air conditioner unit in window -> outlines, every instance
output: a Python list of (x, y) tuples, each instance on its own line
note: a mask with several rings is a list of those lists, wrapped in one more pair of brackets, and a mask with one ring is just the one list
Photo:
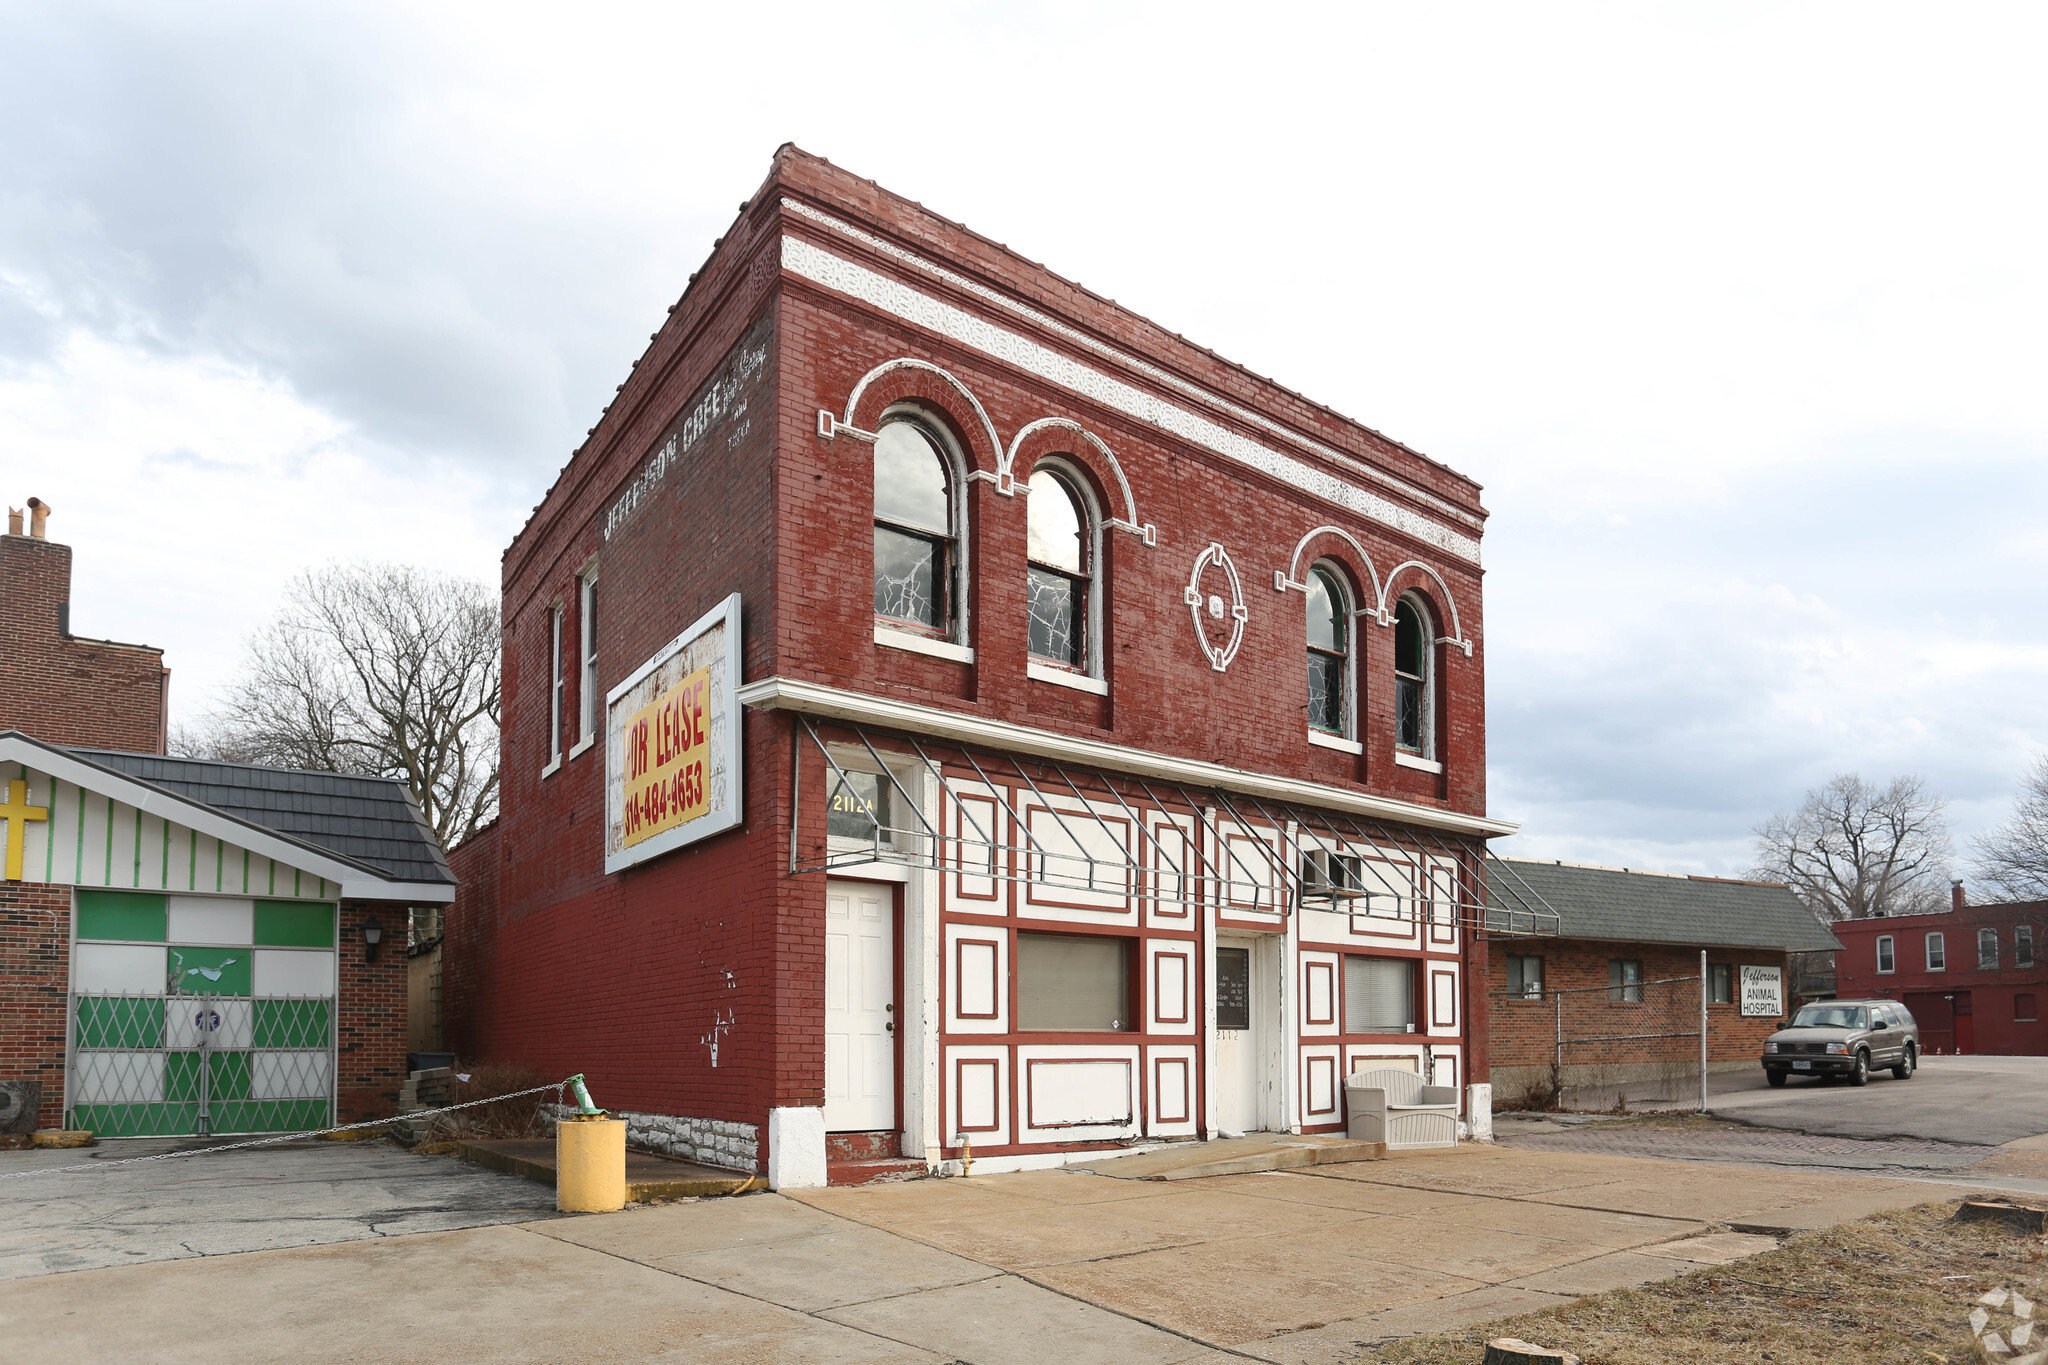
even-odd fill
[(1363, 887), (1362, 862), (1359, 856), (1332, 852), (1327, 850), (1314, 850), (1303, 854), (1301, 872), (1301, 898), (1305, 903), (1319, 901), (1333, 903), (1340, 901), (1364, 899), (1368, 894)]

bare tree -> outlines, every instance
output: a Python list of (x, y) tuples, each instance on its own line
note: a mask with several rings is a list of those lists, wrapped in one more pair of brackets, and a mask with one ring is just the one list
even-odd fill
[(1821, 922), (1923, 912), (1943, 908), (1950, 846), (1944, 801), (1915, 776), (1900, 776), (1883, 786), (1867, 783), (1857, 774), (1841, 774), (1809, 793), (1796, 811), (1774, 815), (1757, 829), (1757, 877), (1786, 882)]
[(2031, 772), (2023, 779), (2012, 820), (1976, 839), (1974, 846), (1976, 874), (2014, 900), (2048, 899), (2048, 753), (2038, 757)]
[(459, 842), (495, 815), (498, 791), (498, 725), (501, 657), (497, 594), (483, 583), (392, 564), (335, 565), (302, 574), (289, 586), (280, 616), (251, 638), (242, 676), (202, 732), (178, 731), (173, 748), (192, 755), (288, 767), (397, 777), (406, 783), (445, 846)]

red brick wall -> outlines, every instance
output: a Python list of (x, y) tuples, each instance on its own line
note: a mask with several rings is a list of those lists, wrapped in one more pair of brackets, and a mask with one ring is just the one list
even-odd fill
[[(395, 1114), (405, 1077), (408, 986), (404, 907), (344, 900), (339, 914), (337, 1036), (337, 1123), (348, 1123)], [(366, 962), (362, 928), (373, 916), (385, 930), (376, 961)]]
[(154, 753), (165, 749), (167, 676), (160, 650), (144, 646), (66, 637), (59, 632), (59, 609), (69, 601), (72, 547), (24, 535), (0, 535), (0, 664), (0, 730), (13, 729), (50, 743)]
[[(2048, 901), (1975, 905), (1943, 913), (1841, 922), (1831, 927), (1845, 948), (1835, 954), (1838, 998), (1881, 997), (1901, 1000), (1913, 1010), (1929, 1054), (1961, 1051), (1977, 1055), (2048, 1055), (2048, 1026), (2042, 1022), (2042, 1005), (2048, 1005)], [(1996, 932), (2000, 958), (1995, 969), (1979, 968), (1978, 935), (1986, 927)], [(1926, 969), (1926, 939), (1930, 931), (1944, 934), (1947, 969), (1937, 972)], [(1881, 934), (1893, 936), (1895, 972), (1877, 973), (1875, 941)], [(2021, 967), (2015, 957), (2015, 928), (2030, 926), (2034, 944), (2032, 965)], [(1956, 1027), (1957, 1002), (1953, 997), (1967, 999), (1970, 1018), (1967, 1034)], [(2014, 997), (2031, 997), (2032, 1010), (2022, 1010)], [(2020, 1013), (2033, 1013), (2034, 1019), (2017, 1018)]]
[[(1392, 502), (1447, 502), (1462, 533), (1479, 535), (1478, 486), (1405, 448), (1234, 366), (949, 222), (789, 148), (674, 309), (598, 424), (505, 554), (502, 817), (494, 846), (481, 845), (449, 933), (444, 971), (450, 1044), (483, 1058), (588, 1073), (601, 1105), (762, 1123), (769, 1106), (821, 1102), (824, 878), (787, 876), (789, 719), (749, 712), (743, 730), (747, 821), (741, 828), (616, 877), (603, 874), (602, 746), (549, 774), (550, 606), (563, 604), (565, 659), (578, 639), (577, 572), (594, 558), (600, 579), (599, 687), (607, 690), (731, 591), (744, 597), (743, 681), (779, 675), (1475, 813), (1485, 809), (1484, 654), (1479, 569), (1415, 540), (783, 272), (780, 236), (822, 232), (782, 203), (797, 197), (963, 269), (1380, 472), (1336, 471)], [(946, 369), (975, 393), (1005, 440), (1041, 417), (1075, 420), (1110, 445), (1159, 544), (1104, 528), (1106, 699), (1026, 680), (1024, 500), (973, 480), (965, 497), (974, 666), (908, 654), (872, 642), (870, 445), (818, 436), (817, 411), (843, 412), (851, 388), (880, 363), (904, 356)], [(1302, 595), (1272, 589), (1305, 531), (1339, 524), (1367, 549), (1379, 576), (1419, 559), (1442, 573), (1473, 651), (1438, 649), (1440, 776), (1393, 764), (1392, 630), (1359, 626), (1361, 757), (1307, 744)], [(702, 441), (607, 538), (606, 510), (744, 345), (768, 347), (767, 367)], [(1237, 660), (1220, 674), (1201, 656), (1182, 596), (1195, 557), (1215, 540), (1235, 559), (1250, 616)], [(887, 403), (914, 400), (951, 429), (975, 471), (993, 474), (998, 457), (970, 403), (930, 370), (904, 370), (870, 387), (853, 421), (871, 427)], [(1124, 515), (1116, 478), (1087, 443), (1071, 437), (1018, 450), (1018, 474), (1055, 448), (1088, 468), (1108, 516)], [(825, 233), (818, 242), (930, 293), (947, 290), (890, 256)], [(1323, 534), (1307, 552), (1345, 562), (1369, 605), (1373, 576), (1341, 536)], [(1430, 598), (1446, 635), (1451, 613), (1438, 583), (1411, 565), (1387, 585)], [(563, 749), (575, 743), (579, 679), (569, 665)], [(1031, 333), (1032, 323), (985, 308), (1004, 328)], [(1044, 344), (1072, 347), (1056, 329), (1042, 330)]]
[(441, 966), (442, 1000), (442, 1047), (455, 1052), (459, 1061), (486, 1060), (487, 1044), (495, 1029), (495, 966), (498, 937), (498, 873), (501, 863), (498, 821), (494, 820), (447, 853), (449, 865), (458, 883), (457, 899), (444, 912)]
[(42, 1092), (38, 1127), (54, 1128), (62, 1125), (71, 895), (70, 887), (28, 883), (0, 883), (0, 1080), (41, 1080)]
[[(1631, 1020), (1670, 1018), (1679, 1011), (1677, 996), (1682, 994), (1690, 1012), (1676, 1026), (1696, 1030), (1697, 986), (1662, 989), (1673, 994), (1671, 1008), (1645, 1004), (1609, 1002), (1600, 994), (1610, 986), (1610, 961), (1620, 958), (1641, 960), (1645, 982), (1699, 976), (1701, 948), (1559, 939), (1493, 940), (1491, 944), (1490, 1061), (1496, 1068), (1552, 1065), (1556, 1052), (1556, 1004), (1551, 991), (1587, 991), (1570, 1002), (1566, 1028), (1601, 1017), (1615, 1021), (1614, 1034), (1636, 1032)], [(1744, 1018), (1737, 1003), (1709, 1004), (1709, 1064), (1754, 1061), (1761, 1057), (1761, 1042), (1780, 1026), (1781, 1019)], [(1507, 956), (1512, 953), (1543, 957), (1545, 997), (1540, 1000), (1507, 999)], [(1605, 1066), (1651, 1060), (1643, 1043), (1578, 1044), (1567, 1049), (1566, 1064)], [(1706, 948), (1709, 964), (1786, 966), (1783, 950)], [(1696, 1056), (1696, 1038), (1681, 1045)], [(1733, 980), (1739, 997), (1739, 970)], [(1676, 1044), (1663, 1046), (1676, 1056)]]

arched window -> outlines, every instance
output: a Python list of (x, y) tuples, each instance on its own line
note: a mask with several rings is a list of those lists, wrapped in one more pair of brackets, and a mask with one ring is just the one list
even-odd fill
[(1347, 737), (1351, 629), (1349, 598), (1336, 571), (1320, 563), (1312, 568), (1308, 582), (1307, 620), (1308, 724), (1313, 731)]
[(1434, 651), (1434, 632), (1425, 607), (1410, 595), (1399, 600), (1395, 615), (1395, 651), (1397, 747), (1423, 758), (1433, 758), (1433, 717), (1431, 668)]
[(1085, 672), (1090, 668), (1089, 624), (1094, 584), (1093, 524), (1082, 494), (1068, 473), (1042, 464), (1028, 479), (1028, 647), (1031, 657)]
[(888, 622), (942, 636), (951, 635), (953, 619), (952, 586), (955, 558), (954, 496), (950, 466), (935, 437), (916, 421), (901, 419), (884, 423), (874, 446), (874, 611)]

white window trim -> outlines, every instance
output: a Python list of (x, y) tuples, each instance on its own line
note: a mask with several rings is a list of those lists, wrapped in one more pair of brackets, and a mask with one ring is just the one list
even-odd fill
[[(898, 631), (876, 625), (876, 642), (964, 662), (972, 663), (972, 649), (953, 642), (969, 638), (970, 594), (969, 567), (970, 557), (967, 491), (972, 464), (955, 442), (946, 425), (915, 400), (892, 404), (879, 419), (876, 432), (893, 420), (911, 421), (934, 442), (946, 467), (951, 522), (950, 535), (953, 562), (948, 579), (952, 596), (948, 633), (942, 642), (907, 631)], [(945, 644), (965, 657), (900, 643), (896, 637)], [(885, 632), (893, 638), (883, 641)]]
[[(1923, 948), (1927, 963), (1926, 970), (1930, 972), (1939, 971), (1946, 972), (1946, 953), (1945, 934), (1939, 931), (1928, 932), (1924, 937)], [(1933, 961), (1936, 944), (1940, 945), (1942, 956), (1942, 965), (1936, 966)]]
[(541, 774), (544, 778), (562, 767), (564, 681), (562, 647), (563, 608), (559, 600), (549, 606), (551, 659), (550, 708), (550, 761)]
[(974, 650), (970, 647), (907, 631), (902, 631), (876, 625), (873, 630), (873, 640), (877, 645), (972, 665), (975, 660)]
[(1358, 756), (1365, 751), (1361, 742), (1336, 736), (1311, 728), (1307, 733), (1308, 743), (1314, 746)]
[(592, 628), (591, 607), (598, 576), (593, 572), (587, 572), (579, 578), (579, 742), (569, 751), (572, 758), (591, 747), (599, 727), (601, 695), (596, 685), (596, 643)]
[[(1879, 935), (1876, 940), (1876, 973), (1889, 975), (1896, 973), (1896, 943), (1893, 935)], [(1883, 966), (1887, 953), (1888, 948), (1893, 965), (1889, 967)]]
[(1033, 680), (1105, 697), (1110, 689), (1104, 680), (1027, 657), (1027, 676)]
[[(1441, 773), (1442, 767), (1436, 756), (1437, 740), (1436, 728), (1437, 652), (1439, 644), (1433, 613), (1423, 599), (1411, 592), (1402, 594), (1399, 603), (1408, 603), (1418, 616), (1423, 638), (1422, 671), (1419, 675), (1422, 717), (1421, 745), (1419, 751), (1408, 751), (1398, 744), (1398, 716), (1396, 722), (1396, 762), (1400, 763), (1403, 755), (1414, 761), (1402, 765)], [(1398, 679), (1398, 657), (1395, 673)]]
[(1343, 734), (1339, 736), (1309, 727), (1310, 742), (1343, 752), (1362, 754), (1361, 728), (1358, 722), (1357, 690), (1362, 652), (1358, 626), (1367, 614), (1354, 606), (1349, 573), (1336, 561), (1321, 559), (1311, 564), (1305, 583), (1312, 583), (1314, 573), (1320, 569), (1329, 573), (1338, 589), (1338, 613), (1345, 631), (1343, 696), (1341, 700)]
[(1435, 774), (1441, 774), (1444, 770), (1443, 765), (1440, 761), (1419, 757), (1405, 750), (1396, 748), (1394, 755), (1395, 765)]
[[(1104, 670), (1103, 635), (1106, 607), (1103, 598), (1102, 554), (1104, 546), (1103, 529), (1105, 518), (1095, 496), (1092, 482), (1070, 458), (1053, 456), (1037, 461), (1031, 472), (1049, 468), (1064, 477), (1066, 485), (1080, 503), (1088, 549), (1087, 610), (1083, 625), (1086, 648), (1085, 677), (1099, 680)], [(1028, 477), (1016, 485), (1018, 493), (1027, 495), (1026, 521), (1029, 516)], [(1054, 681), (1034, 673), (1028, 675), (1041, 681)], [(1105, 683), (1098, 695), (1108, 695)], [(1031, 660), (1027, 638), (1027, 661)], [(1029, 564), (1027, 539), (1027, 575)]]

